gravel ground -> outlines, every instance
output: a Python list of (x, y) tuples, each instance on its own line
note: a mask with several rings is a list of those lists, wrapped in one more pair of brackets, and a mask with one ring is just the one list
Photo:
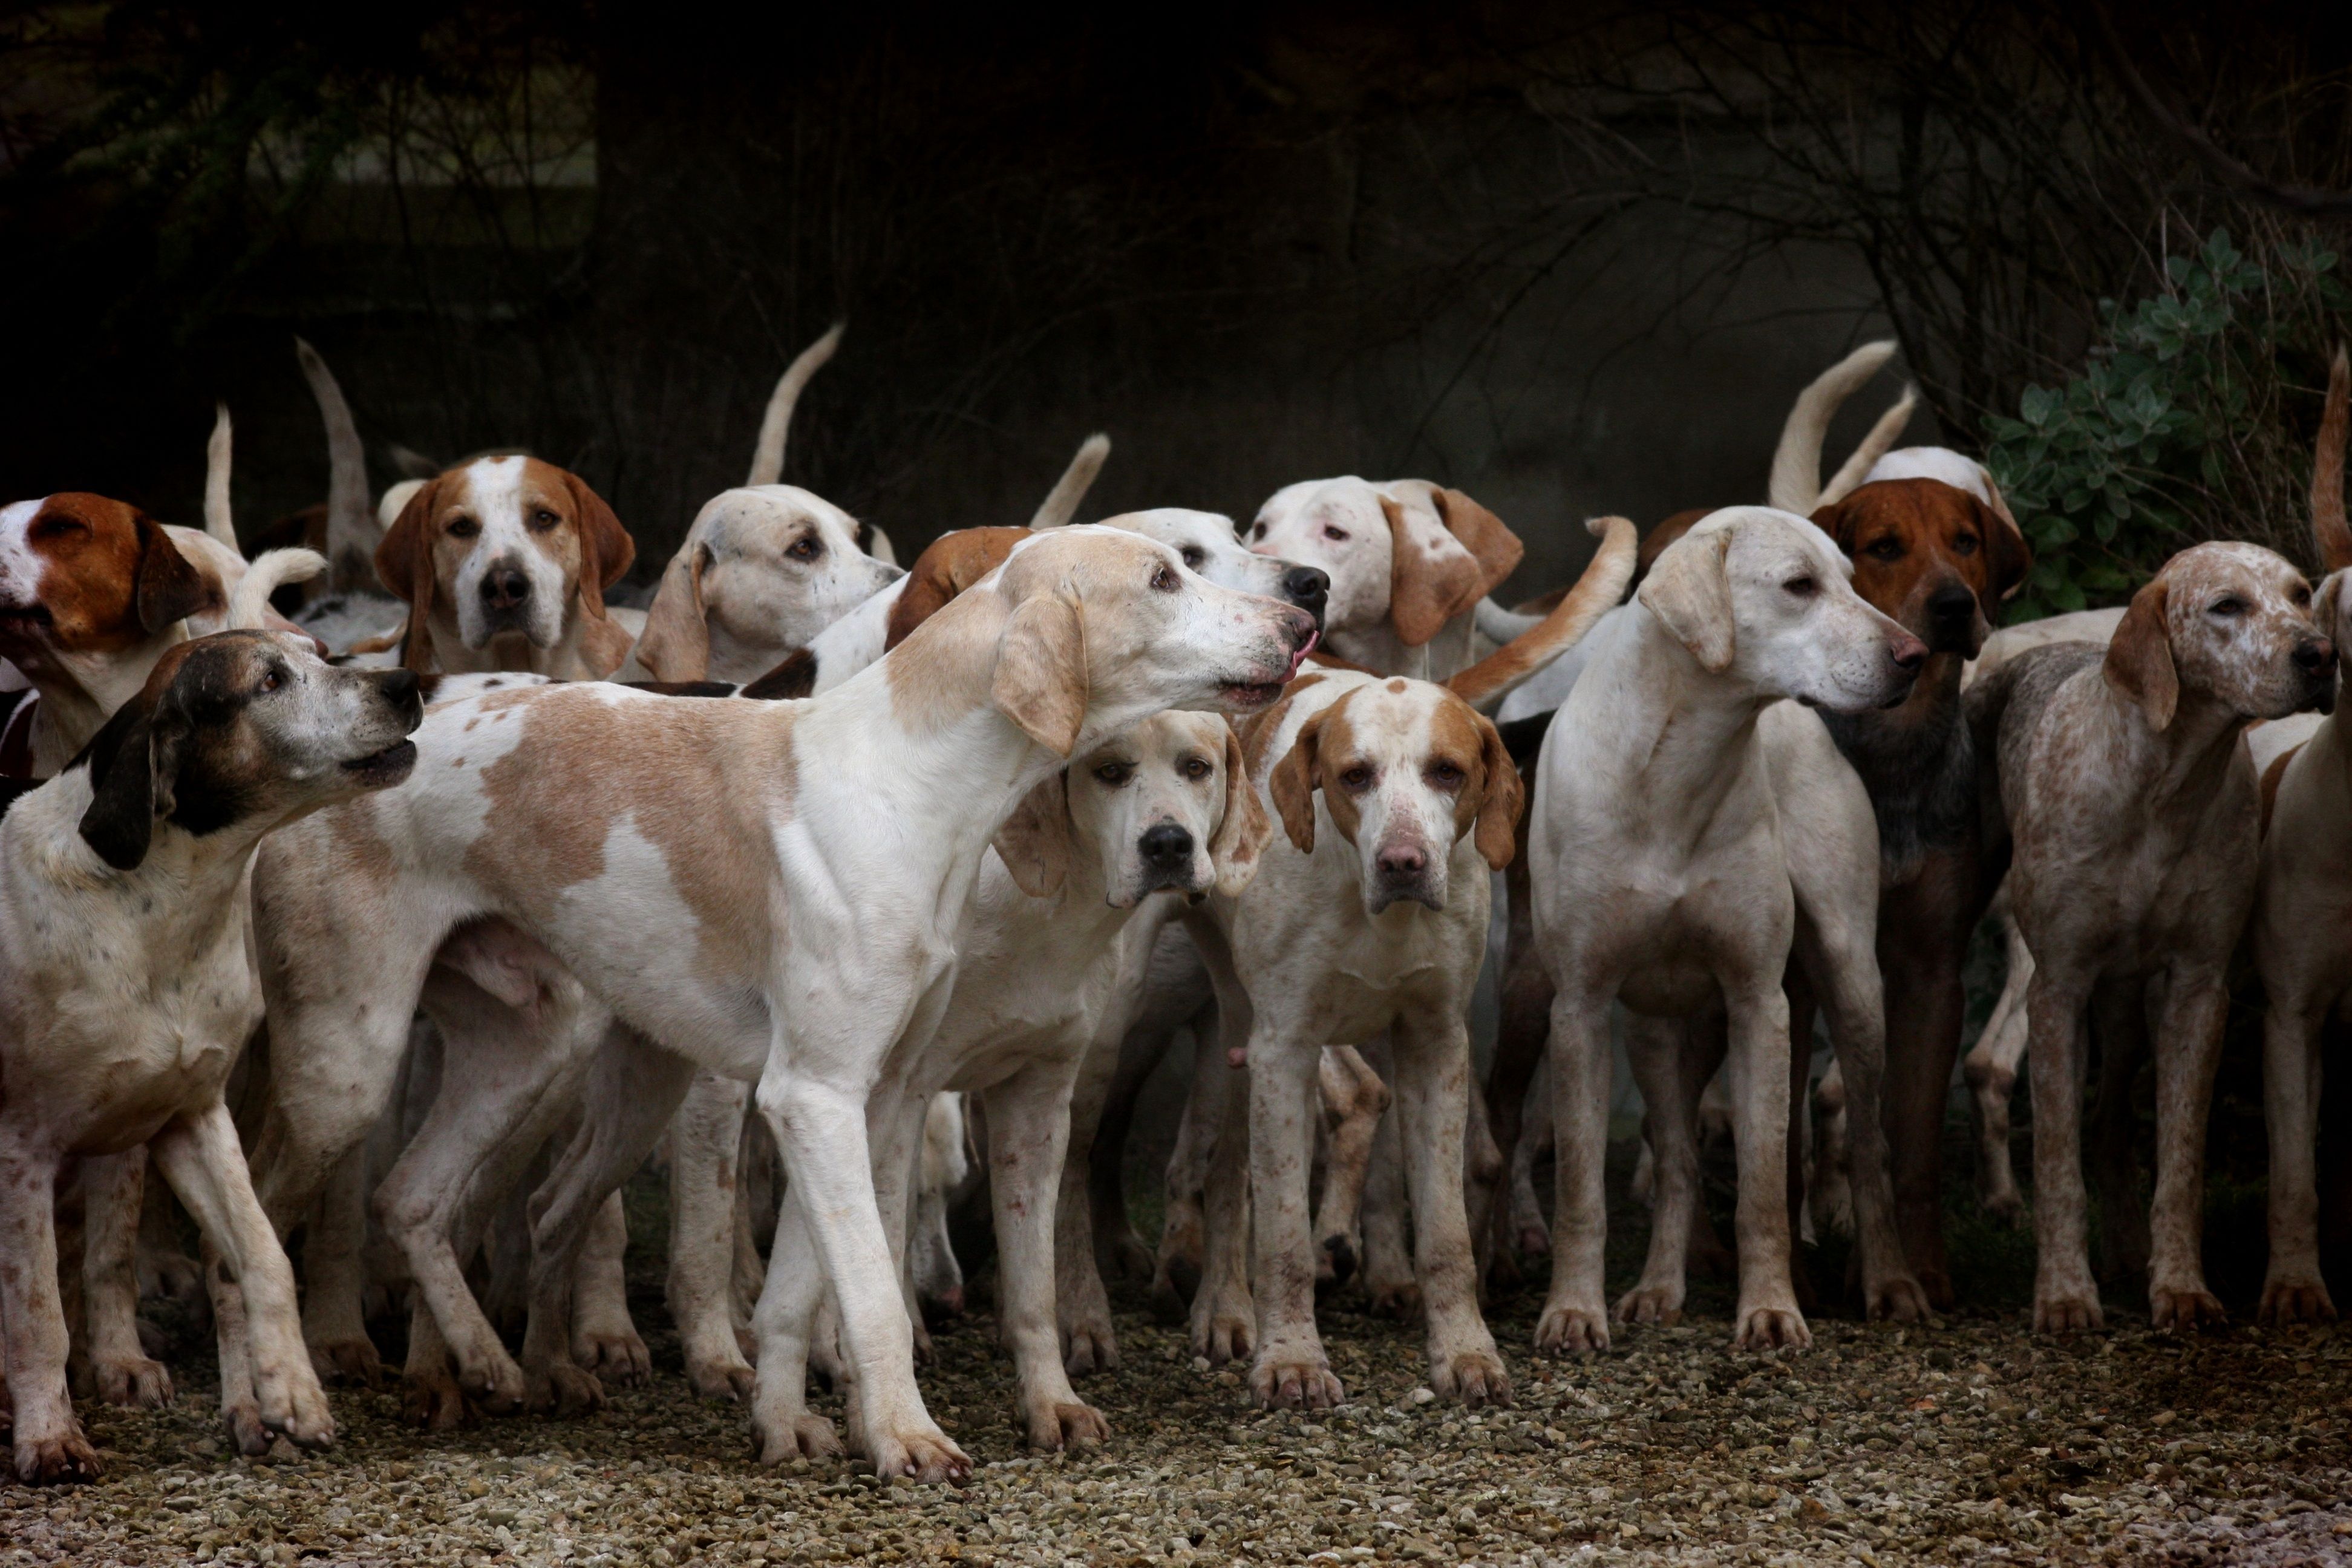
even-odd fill
[[(1033, 1458), (1019, 1447), (1010, 1372), (983, 1312), (943, 1331), (924, 1384), (934, 1411), (982, 1466), (966, 1489), (881, 1487), (846, 1465), (757, 1468), (741, 1412), (693, 1399), (658, 1306), (659, 1251), (633, 1249), (640, 1323), (652, 1339), (658, 1374), (585, 1421), (498, 1420), (436, 1439), (400, 1426), (396, 1393), (336, 1392), (341, 1442), (331, 1454), (259, 1463), (223, 1457), (205, 1354), (181, 1358), (182, 1399), (159, 1414), (81, 1408), (110, 1469), (100, 1485), (44, 1493), (0, 1483), (0, 1563), (709, 1563), (950, 1561), (1007, 1564), (1469, 1561), (1500, 1563), (2352, 1563), (2352, 1330), (2271, 1332), (2243, 1327), (2183, 1342), (2116, 1311), (2111, 1331), (2063, 1343), (2031, 1336), (2015, 1309), (1975, 1309), (1921, 1331), (1814, 1318), (1815, 1349), (1790, 1356), (1732, 1354), (1721, 1288), (1698, 1292), (1685, 1325), (1625, 1332), (1607, 1356), (1542, 1362), (1527, 1350), (1542, 1291), (1531, 1283), (1496, 1302), (1492, 1316), (1517, 1384), (1515, 1408), (1470, 1415), (1436, 1403), (1423, 1386), (1417, 1333), (1367, 1316), (1345, 1296), (1327, 1304), (1323, 1323), (1352, 1403), (1318, 1419), (1251, 1411), (1235, 1372), (1192, 1362), (1181, 1335), (1137, 1310), (1119, 1317), (1124, 1370), (1084, 1386), (1115, 1429), (1099, 1453)], [(1641, 1237), (1628, 1224), (1620, 1246), (1629, 1275)]]

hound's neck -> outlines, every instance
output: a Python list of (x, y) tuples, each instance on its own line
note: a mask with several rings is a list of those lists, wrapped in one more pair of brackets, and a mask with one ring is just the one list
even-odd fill
[(274, 821), (240, 821), (200, 837), (166, 820), (156, 820), (147, 853), (139, 865), (125, 871), (108, 865), (80, 836), (78, 826), (91, 802), (88, 770), (78, 770), (57, 780), (47, 873), (53, 880), (79, 888), (107, 888), (137, 897), (119, 899), (118, 908), (131, 911), (143, 935), (140, 951), (175, 962), (178, 956), (227, 940), (242, 940), (243, 921), (235, 914), (236, 899), (248, 873), (257, 842)]
[[(1752, 742), (1758, 716), (1775, 698), (1742, 679), (1706, 671), (1685, 646), (1637, 601), (1631, 608), (1625, 639), (1606, 654), (1620, 675), (1602, 689), (1620, 689), (1627, 700), (1592, 734), (1577, 738), (1607, 757), (1636, 786), (1623, 798), (1642, 803), (1643, 813), (1660, 822), (1686, 823), (1695, 830), (1704, 826), (1739, 779), (1741, 756)], [(1591, 681), (1601, 671), (1589, 668), (1582, 679)]]
[(8, 656), (29, 679), (42, 699), (34, 715), (31, 742), (35, 776), (54, 777), (90, 740), (120, 707), (139, 694), (163, 653), (187, 637), (184, 624), (175, 624), (154, 638), (131, 650), (103, 654), (79, 654), (40, 651)]
[(2156, 730), (2137, 705), (2113, 689), (2095, 669), (2104, 700), (2095, 709), (2114, 744), (2110, 753), (2116, 762), (2111, 783), (2152, 806), (2208, 800), (2220, 787), (2252, 719), (2204, 693), (2180, 692), (2171, 721), (2161, 731)]

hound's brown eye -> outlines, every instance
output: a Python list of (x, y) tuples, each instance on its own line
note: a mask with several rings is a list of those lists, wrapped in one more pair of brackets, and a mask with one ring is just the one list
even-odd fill
[(1900, 557), (1904, 552), (1902, 542), (1894, 536), (1886, 536), (1875, 541), (1868, 548), (1867, 553), (1881, 561), (1892, 561)]
[(1213, 771), (1212, 764), (1205, 759), (1197, 756), (1186, 758), (1181, 765), (1183, 775), (1190, 781), (1198, 782), (1207, 778)]
[(1784, 582), (1784, 590), (1800, 598), (1810, 598), (1818, 592), (1817, 581), (1811, 576), (1800, 576)]
[(68, 515), (50, 514), (37, 518), (28, 532), (33, 539), (54, 540), (89, 532), (88, 525), (80, 520)]
[(1156, 591), (1164, 593), (1176, 592), (1181, 585), (1180, 580), (1173, 569), (1163, 563), (1156, 569), (1150, 580), (1150, 586)]
[(1978, 548), (1979, 542), (1977, 537), (1971, 534), (1962, 533), (1954, 539), (1952, 545), (1955, 553), (1963, 556), (1973, 554)]
[(259, 683), (259, 690), (265, 693), (275, 691), (279, 689), (282, 683), (279, 672), (273, 668), (264, 674)]
[(804, 562), (815, 560), (822, 552), (822, 546), (814, 536), (803, 535), (788, 547), (786, 554), (793, 559)]
[(2307, 585), (2297, 584), (2291, 593), (2292, 602), (2300, 606), (2308, 606), (2312, 597), (2311, 591)]
[(1339, 781), (1343, 787), (1352, 793), (1359, 793), (1370, 787), (1374, 780), (1374, 774), (1371, 769), (1361, 764), (1344, 770), (1339, 776)]
[(452, 537), (468, 539), (479, 536), (481, 526), (478, 521), (469, 516), (460, 516), (450, 520), (446, 531)]
[(1254, 539), (1263, 539), (1267, 531), (1267, 524), (1263, 521), (1257, 521), (1251, 531), (1250, 537)]
[(1459, 786), (1466, 776), (1464, 770), (1450, 761), (1441, 760), (1432, 763), (1427, 772), (1427, 777), (1433, 784), (1442, 789), (1451, 790)]
[(1344, 542), (1351, 536), (1348, 531), (1338, 527), (1327, 524), (1323, 530), (1325, 538), (1337, 542)]
[(2245, 601), (2234, 596), (2227, 596), (2215, 602), (2210, 608), (2210, 614), (2226, 618), (2233, 618), (2242, 614), (2247, 607)]
[(1095, 777), (1107, 787), (1115, 789), (1122, 786), (1129, 781), (1134, 772), (1131, 764), (1125, 763), (1107, 763), (1094, 769)]
[(530, 519), (530, 525), (534, 531), (544, 531), (555, 528), (560, 521), (558, 515), (547, 509), (541, 508), (534, 510)]
[(1199, 545), (1185, 546), (1181, 552), (1181, 558), (1187, 567), (1197, 570), (1205, 559), (1205, 552)]

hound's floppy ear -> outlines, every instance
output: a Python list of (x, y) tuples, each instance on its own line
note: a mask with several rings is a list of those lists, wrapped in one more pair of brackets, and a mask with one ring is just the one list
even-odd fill
[[(1224, 727), (1223, 763), (1224, 795), (1222, 817), (1209, 847), (1218, 892), (1229, 898), (1238, 896), (1250, 883), (1273, 829), (1251, 780), (1240, 738), (1229, 722)], [(1307, 830), (1313, 831), (1310, 810)]]
[(1987, 478), (1990, 502), (1979, 502), (1981, 528), (1988, 554), (1988, 572), (1997, 602), (2006, 602), (2021, 592), (2032, 567), (2032, 555), (2020, 527), (1998, 488)]
[(151, 636), (198, 611), (219, 606), (214, 586), (183, 556), (163, 528), (143, 513), (135, 514), (134, 528), (140, 552), (134, 577), (134, 604), (142, 629)]
[(2352, 576), (2352, 568), (2333, 572), (2325, 577), (2315, 593), (2310, 617), (2325, 635), (2336, 639), (2337, 618), (2344, 607), (2344, 595), (2347, 574)]
[(1076, 599), (1065, 591), (1036, 595), (1020, 605), (1007, 620), (999, 646), (991, 692), (992, 703), (1036, 743), (1066, 759), (1075, 749), (1090, 695), (1081, 618)]
[(667, 564), (635, 649), (640, 664), (654, 679), (663, 681), (699, 680), (707, 678), (710, 654), (707, 615), (702, 595), (702, 579), (712, 557), (709, 543), (690, 538)]
[(1525, 805), (1525, 787), (1517, 769), (1496, 726), (1485, 715), (1473, 715), (1482, 741), (1483, 786), (1475, 828), (1474, 845), (1493, 871), (1505, 870), (1516, 853), (1517, 827)]
[(410, 606), (406, 633), (402, 641), (402, 666), (423, 674), (433, 669), (429, 620), (435, 594), (434, 532), (442, 483), (438, 479), (425, 483), (411, 494), (378, 545), (374, 558), (376, 574), (385, 588)]
[(1058, 770), (1026, 794), (992, 840), (1017, 886), (1031, 897), (1048, 897), (1063, 889), (1074, 851), (1064, 772)]
[(625, 575), (635, 560), (635, 542), (608, 503), (577, 475), (562, 469), (562, 477), (572, 498), (579, 522), (581, 559), (579, 595), (583, 607), (597, 620), (606, 619), (604, 594)]
[(1841, 552), (1851, 557), (1853, 552), (1853, 538), (1858, 521), (1857, 515), (1842, 500), (1818, 507), (1811, 514), (1810, 520), (1828, 536)]
[(95, 736), (83, 754), (90, 772), (92, 798), (80, 821), (79, 832), (103, 861), (119, 870), (136, 869), (149, 850), (156, 817), (169, 815), (174, 805), (171, 790), (188, 729), (184, 714), (171, 701), (168, 689), (152, 707), (144, 695), (123, 706)]
[(1730, 667), (1735, 650), (1735, 630), (1727, 565), (1730, 531), (1727, 527), (1695, 540), (1685, 536), (1660, 554), (1635, 595), (1710, 673), (1720, 673)]
[(1316, 826), (1314, 794), (1320, 784), (1319, 738), (1328, 710), (1311, 716), (1300, 729), (1292, 745), (1269, 774), (1269, 788), (1286, 836), (1301, 853), (1311, 853), (1315, 846)]
[(1479, 561), (1446, 530), (1421, 525), (1403, 503), (1384, 493), (1379, 499), (1390, 529), (1391, 546), (1391, 619), (1400, 639), (1409, 647), (1421, 647), (1434, 637), (1453, 616), (1473, 610), (1485, 591), (1485, 578)]
[(1481, 573), (1480, 597), (1491, 593), (1517, 568), (1524, 555), (1524, 543), (1494, 513), (1459, 489), (1435, 489), (1431, 499), (1448, 531), (1468, 550)]
[(2169, 725), (2178, 705), (2179, 683), (2168, 639), (2168, 584), (2161, 575), (2142, 587), (2134, 596), (2108, 647), (2102, 669), (2107, 684), (2140, 708), (2153, 729), (2160, 731)]

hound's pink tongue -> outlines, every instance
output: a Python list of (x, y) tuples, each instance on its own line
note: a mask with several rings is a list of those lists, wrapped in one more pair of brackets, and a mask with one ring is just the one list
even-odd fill
[(1228, 1047), (1226, 1054), (1229, 1068), (1239, 1069), (1246, 1066), (1246, 1047)]
[(1311, 631), (1307, 641), (1294, 654), (1288, 670), (1284, 679), (1285, 684), (1296, 678), (1301, 666), (1319, 645), (1321, 631), (1318, 628)]

